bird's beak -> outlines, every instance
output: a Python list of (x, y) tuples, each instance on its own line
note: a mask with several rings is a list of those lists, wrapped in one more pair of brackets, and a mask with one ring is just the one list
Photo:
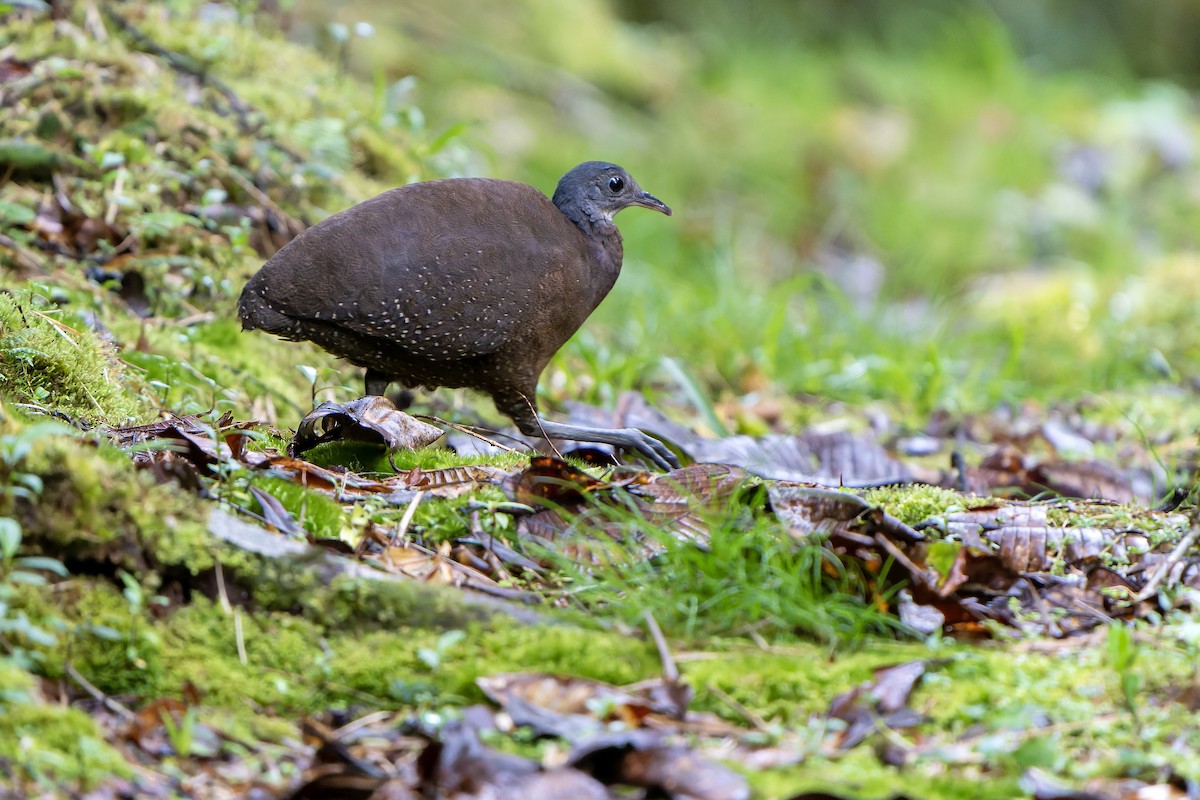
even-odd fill
[(650, 209), (658, 211), (668, 216), (672, 216), (672, 211), (667, 205), (657, 198), (646, 192), (642, 192), (640, 196), (632, 202), (635, 204)]

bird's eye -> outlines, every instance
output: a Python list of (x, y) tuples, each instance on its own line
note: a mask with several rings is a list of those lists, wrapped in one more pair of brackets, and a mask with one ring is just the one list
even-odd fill
[(610, 190), (615, 193), (620, 192), (624, 187), (624, 181), (619, 177), (612, 177), (608, 183)]

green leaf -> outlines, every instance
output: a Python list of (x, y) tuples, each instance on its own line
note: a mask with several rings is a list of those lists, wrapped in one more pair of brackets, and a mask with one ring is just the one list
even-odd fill
[(6, 579), (12, 583), (20, 583), (35, 586), (43, 586), (47, 583), (46, 579), (42, 574), (20, 570), (15, 570), (7, 574)]
[(1057, 766), (1062, 755), (1061, 746), (1050, 736), (1037, 736), (1027, 740), (1017, 747), (1012, 754), (1017, 763), (1024, 768), (1039, 767), (1050, 769)]
[(12, 476), (12, 481), (22, 485), (34, 494), (39, 494), (43, 491), (44, 485), (41, 476), (30, 473), (19, 473)]
[(93, 624), (87, 627), (88, 631), (98, 638), (107, 641), (119, 641), (123, 638), (123, 634), (119, 631), (109, 626)]
[(50, 170), (59, 165), (58, 153), (41, 143), (21, 138), (2, 138), (0, 142), (0, 165), (6, 169), (41, 170)]
[(447, 146), (450, 142), (464, 134), (470, 128), (464, 123), (459, 123), (449, 127), (448, 129), (431, 141), (427, 146), (427, 153), (434, 156)]
[(460, 629), (448, 630), (440, 636), (436, 645), (437, 649), (440, 653), (445, 653), (466, 638), (466, 632)]
[(15, 562), (19, 567), (29, 570), (40, 570), (50, 572), (64, 578), (69, 577), (69, 572), (62, 562), (53, 558), (38, 556), (22, 557)]
[(1122, 623), (1115, 623), (1109, 626), (1107, 638), (1107, 652), (1110, 665), (1115, 671), (1122, 673), (1129, 669), (1137, 658), (1138, 651), (1129, 628)]
[[(4, 219), (7, 224), (16, 226), (23, 225), (33, 222), (36, 218), (36, 211), (25, 205), (4, 201), (0, 201), (0, 219)], [(0, 6), (0, 13), (2, 13), (2, 6)]]
[(441, 663), (441, 656), (437, 651), (431, 648), (419, 648), (417, 652), (417, 658), (432, 670), (437, 670)]
[(163, 238), (167, 237), (179, 229), (188, 227), (197, 228), (203, 228), (201, 220), (192, 215), (174, 211), (162, 211), (142, 214), (136, 217), (131, 226), (135, 233), (151, 238)]
[(943, 581), (947, 578), (963, 546), (961, 542), (947, 541), (938, 541), (930, 544), (927, 557), (927, 564), (937, 571)]
[(99, 158), (99, 165), (102, 170), (107, 171), (125, 164), (125, 158), (123, 154), (110, 151), (104, 151)]
[(0, 557), (6, 562), (10, 561), (15, 555), (22, 539), (22, 529), (18, 521), (11, 517), (0, 517)]

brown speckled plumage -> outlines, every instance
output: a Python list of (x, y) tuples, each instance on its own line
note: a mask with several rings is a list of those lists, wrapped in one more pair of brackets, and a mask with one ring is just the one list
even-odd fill
[(670, 208), (642, 190), (620, 166), (589, 161), (568, 172), (559, 183), (553, 202), (535, 188), (515, 182), (473, 178), (418, 183), (392, 190), (320, 222), (283, 248), (247, 283), (239, 302), (239, 315), (245, 329), (260, 329), (289, 340), (309, 340), (366, 370), (367, 393), (380, 394), (392, 380), (411, 387), (466, 387), (486, 392), (525, 434), (611, 443), (636, 449), (660, 465), (674, 461), (668, 450), (639, 431), (585, 428), (546, 422), (536, 416), (535, 385), (545, 365), (610, 291), (619, 274), (623, 253), (621, 236), (611, 217), (626, 206), (639, 205), (670, 214)]

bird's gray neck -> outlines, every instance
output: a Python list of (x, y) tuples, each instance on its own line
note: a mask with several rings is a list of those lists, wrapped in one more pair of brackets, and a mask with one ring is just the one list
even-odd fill
[(615, 273), (619, 272), (623, 256), (623, 245), (620, 233), (611, 217), (601, 212), (592, 204), (578, 202), (556, 192), (553, 202), (568, 219), (580, 228), (594, 248), (607, 260), (615, 278)]
[(601, 269), (592, 271), (592, 279), (598, 292), (593, 306), (598, 305), (617, 280), (624, 255), (624, 243), (620, 237), (620, 231), (610, 217), (601, 212), (594, 205), (563, 198), (557, 191), (554, 195), (554, 205), (583, 232), (593, 253), (593, 257)]
[(556, 191), (553, 201), (562, 213), (589, 236), (605, 236), (617, 230), (610, 215), (606, 215), (590, 203), (584, 203)]

